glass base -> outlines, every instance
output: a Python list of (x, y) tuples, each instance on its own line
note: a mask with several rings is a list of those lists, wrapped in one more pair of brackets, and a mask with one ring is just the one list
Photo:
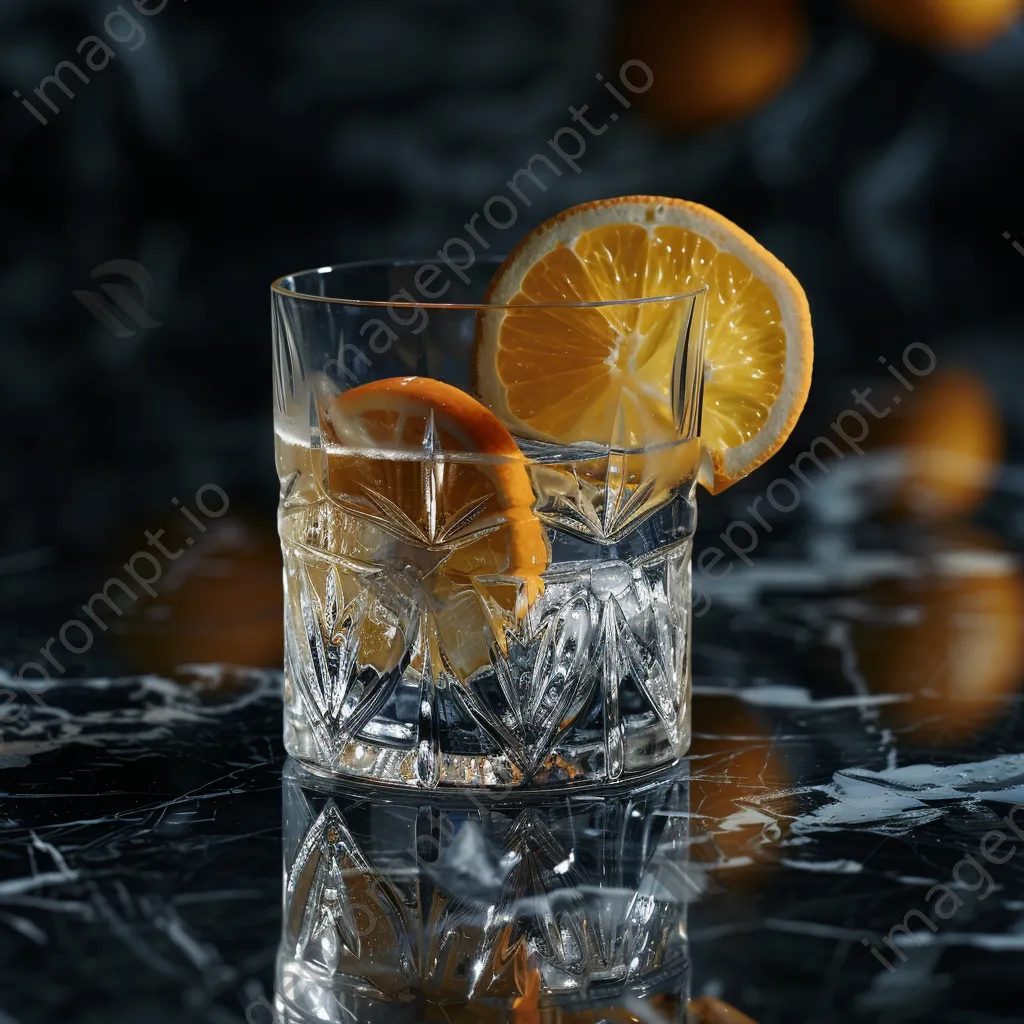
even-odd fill
[[(528, 779), (508, 755), (498, 752), (485, 755), (441, 754), (436, 786), (502, 789), (541, 786), (547, 788), (569, 787), (608, 786), (607, 753), (602, 740), (584, 744), (564, 745)], [(416, 773), (417, 750), (398, 748), (364, 740), (345, 743), (337, 760), (328, 766), (319, 761), (317, 745), (308, 724), (298, 716), (286, 715), (285, 750), (309, 770), (322, 777), (344, 776), (356, 780), (408, 787), (422, 785)], [(678, 741), (671, 741), (660, 722), (650, 722), (632, 727), (623, 740), (623, 769), (614, 782), (628, 784), (670, 770), (688, 749), (690, 742), (690, 729), (688, 720)]]

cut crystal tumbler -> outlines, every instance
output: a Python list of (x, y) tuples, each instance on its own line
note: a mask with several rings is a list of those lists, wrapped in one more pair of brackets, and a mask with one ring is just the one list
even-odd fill
[[(674, 763), (688, 748), (692, 538), (695, 522), (705, 314), (705, 292), (626, 302), (532, 305), (526, 296), (505, 308), (480, 303), (495, 264), (464, 267), (408, 261), (323, 268), (282, 278), (273, 287), (275, 425), (286, 602), (285, 743), (288, 752), (317, 771), (418, 787), (525, 787), (598, 784), (634, 778)], [(446, 302), (420, 301), (425, 290), (441, 293)], [(501, 347), (514, 337), (518, 356)]]

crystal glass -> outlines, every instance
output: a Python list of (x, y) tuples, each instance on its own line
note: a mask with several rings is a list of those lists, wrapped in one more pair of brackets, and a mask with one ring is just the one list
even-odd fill
[(702, 875), (690, 871), (687, 781), (671, 777), (626, 791), (551, 794), (540, 790), (525, 800), (466, 790), (431, 795), (353, 787), (311, 775), (293, 760), (284, 771), (284, 913), (275, 984), (277, 1020), (293, 1022), (317, 1021), (401, 1024), (482, 1024), (509, 1021), (585, 1024), (646, 1021), (683, 1021), (690, 976), (685, 909), (701, 892)]
[[(498, 263), (478, 261), (472, 268), (417, 260), (322, 268), (282, 278), (272, 286), (276, 454), (281, 486), (279, 521), (286, 593), (285, 747), (314, 770), (404, 785), (521, 787), (598, 784), (639, 776), (673, 764), (688, 748), (692, 538), (695, 524), (705, 313), (705, 292), (625, 302), (542, 305), (489, 306), (480, 302)], [(481, 339), (513, 316), (532, 325), (543, 368), (550, 365), (565, 422), (590, 424), (563, 444), (516, 428), (507, 411), (471, 398), (482, 376), (496, 371), (481, 354)], [(641, 391), (577, 389), (580, 340), (595, 325), (615, 325), (615, 350), (598, 369), (613, 383), (633, 373)], [(444, 303), (419, 300), (425, 288), (437, 294), (445, 282)]]

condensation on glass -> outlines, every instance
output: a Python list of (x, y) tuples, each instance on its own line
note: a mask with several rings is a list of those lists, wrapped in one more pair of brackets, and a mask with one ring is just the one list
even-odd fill
[[(671, 429), (643, 437), (635, 407), (610, 411), (606, 435), (560, 444), (516, 434), (507, 448), (475, 447), (443, 424), (444, 410), (415, 421), (391, 404), (394, 388), (346, 402), (345, 395), (368, 383), (415, 376), (474, 394), (474, 345), (487, 318), (501, 318), (506, 310), (477, 304), (497, 264), (435, 268), (450, 283), (445, 304), (415, 303), (427, 264), (409, 261), (324, 268), (282, 278), (272, 290), (276, 454), (281, 486), (279, 525), (283, 551), (286, 625), (284, 734), (287, 751), (316, 771), (413, 786), (531, 787), (597, 784), (633, 778), (672, 764), (687, 750), (690, 734), (691, 543), (694, 532), (705, 314), (705, 292), (603, 306), (567, 303), (544, 314), (571, 338), (576, 320), (597, 311), (628, 324), (631, 306), (673, 346), (663, 392), (671, 410)], [(404, 425), (383, 444), (374, 401)], [(349, 431), (345, 419), (354, 407), (370, 418)], [(549, 332), (544, 341), (556, 361), (561, 335)], [(578, 393), (566, 401), (586, 403), (591, 397)]]

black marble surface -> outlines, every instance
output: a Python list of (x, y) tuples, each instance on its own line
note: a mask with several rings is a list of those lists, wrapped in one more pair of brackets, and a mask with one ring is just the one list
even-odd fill
[[(1024, 968), (1024, 808), (1024, 732), (1019, 691), (1020, 579), (1011, 540), (1020, 476), (1007, 468), (988, 507), (989, 528), (896, 526), (874, 518), (832, 523), (820, 503), (796, 515), (798, 538), (769, 537), (752, 568), (741, 564), (719, 585), (700, 578), (694, 668), (694, 742), (685, 763), (688, 883), (676, 892), (691, 962), (681, 987), (739, 1008), (755, 1021), (918, 1021), (979, 1024), (1023, 1019), (1013, 980)], [(4, 1023), (117, 1020), (222, 1022), (272, 1020), (274, 960), (282, 929), (282, 767), (279, 672), (194, 664), (175, 673), (113, 677), (97, 672), (37, 686), (10, 681), (0, 756), (0, 956)], [(352, 824), (362, 846), (386, 845), (385, 816)], [(625, 831), (621, 858), (642, 858), (636, 833)], [(355, 804), (379, 805), (386, 797), (358, 789)], [(430, 814), (430, 798), (405, 796)]]

